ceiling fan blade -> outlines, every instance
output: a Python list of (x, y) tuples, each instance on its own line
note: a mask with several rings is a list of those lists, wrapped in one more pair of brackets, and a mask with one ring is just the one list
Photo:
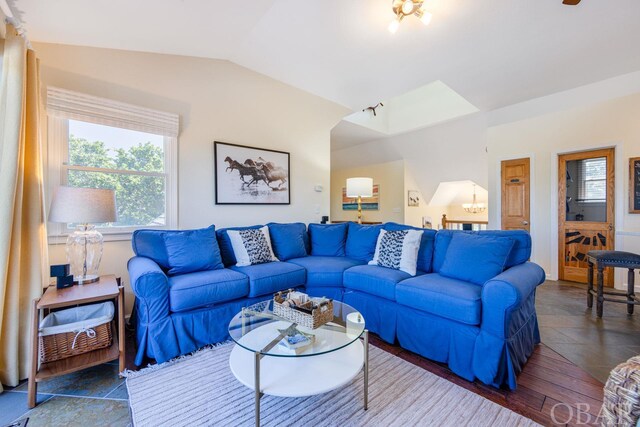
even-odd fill
[(563, 0), (563, 4), (568, 5), (577, 5), (582, 0)]

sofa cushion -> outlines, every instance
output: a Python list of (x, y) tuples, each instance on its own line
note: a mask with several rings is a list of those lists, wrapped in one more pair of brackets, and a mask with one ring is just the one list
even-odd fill
[(231, 242), (236, 260), (236, 266), (245, 266), (278, 261), (273, 252), (268, 226), (264, 226), (258, 229), (234, 230), (227, 230), (227, 235)]
[(164, 241), (164, 235), (169, 230), (154, 230), (140, 229), (134, 231), (132, 235), (132, 249), (137, 256), (145, 257), (151, 259), (163, 269), (166, 271), (169, 267), (168, 257)]
[(507, 259), (514, 244), (514, 240), (508, 237), (485, 236), (476, 234), (456, 233), (452, 238), (447, 250), (446, 256), (439, 273), (444, 276), (482, 285), (488, 280), (498, 275), (504, 270)]
[(416, 276), (417, 266), (417, 258), (422, 236), (422, 231), (414, 230), (401, 230), (393, 231), (381, 230), (377, 243), (373, 260), (369, 261), (369, 265), (373, 265), (400, 270), (406, 272), (412, 276)]
[(367, 262), (373, 259), (380, 230), (384, 229), (382, 225), (361, 225), (353, 222), (349, 222), (345, 247), (345, 255), (350, 258)]
[(166, 272), (170, 275), (182, 274), (200, 271), (220, 269), (224, 267), (222, 263), (221, 257), (215, 233), (215, 228), (213, 225), (204, 229), (190, 230), (171, 232), (167, 232), (163, 234), (164, 243), (166, 250), (169, 270)]
[(471, 325), (479, 325), (481, 321), (481, 295), (482, 287), (471, 283), (445, 277), (435, 273), (431, 273), (405, 280), (396, 285), (396, 299), (399, 304), (459, 322)]
[(272, 223), (268, 223), (273, 250), (277, 258), (282, 261), (286, 261), (293, 258), (305, 257), (308, 253), (309, 241), (306, 225), (303, 223), (290, 223), (286, 224)]
[(249, 281), (246, 275), (227, 269), (218, 269), (173, 276), (168, 279), (170, 288), (169, 293), (170, 308), (172, 312), (185, 311), (229, 301), (247, 296), (249, 289)]
[(390, 222), (383, 225), (384, 229), (388, 231), (405, 230), (410, 229), (423, 231), (418, 257), (417, 268), (420, 271), (428, 273), (432, 271), (432, 264), (434, 252), (434, 243), (437, 232), (435, 230), (419, 228), (397, 223)]
[(525, 262), (530, 258), (532, 242), (530, 235), (527, 231), (521, 230), (493, 230), (471, 231), (443, 230), (439, 230), (435, 239), (435, 250), (433, 260), (433, 271), (438, 273), (444, 261), (447, 249), (453, 236), (458, 233), (462, 233), (475, 235), (499, 237), (509, 237), (515, 241), (513, 248), (508, 257), (505, 267), (507, 269)]
[(242, 273), (249, 277), (249, 297), (253, 297), (273, 294), (278, 291), (301, 286), (305, 284), (306, 273), (304, 268), (298, 265), (286, 262), (273, 262), (242, 267), (233, 266), (232, 269)]
[(345, 244), (346, 242), (348, 223), (342, 223), (340, 224), (331, 224), (327, 225), (321, 224), (309, 224), (308, 228), (311, 242), (311, 255), (318, 256), (345, 256)]
[(382, 267), (370, 265), (362, 265), (353, 267), (345, 271), (343, 277), (343, 281), (345, 288), (356, 290), (390, 300), (395, 302), (395, 292), (396, 284), (411, 277), (408, 273), (398, 270)]
[(238, 227), (233, 227), (216, 230), (216, 233), (223, 263), (227, 267), (235, 265), (237, 261), (234, 254), (232, 245), (226, 230), (236, 230), (257, 229), (262, 227), (262, 225), (252, 225), (254, 226)]
[(346, 257), (307, 256), (306, 257), (291, 259), (288, 262), (304, 267), (306, 271), (306, 287), (343, 287), (343, 275), (344, 271), (354, 266), (364, 264), (364, 261), (356, 260)]

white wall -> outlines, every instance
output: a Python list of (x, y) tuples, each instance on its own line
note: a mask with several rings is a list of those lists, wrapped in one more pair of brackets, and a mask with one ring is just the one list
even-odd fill
[[(43, 90), (50, 85), (178, 114), (180, 115), (178, 194), (178, 220), (180, 228), (202, 227), (214, 224), (219, 227), (281, 221), (315, 222), (330, 211), (330, 129), (348, 112), (345, 108), (229, 62), (197, 58), (50, 44), (34, 43), (40, 59)], [(213, 145), (214, 140), (291, 152), (291, 206), (218, 206), (214, 204)], [(100, 272), (118, 274), (127, 282), (126, 262), (132, 255), (129, 242), (107, 242)], [(50, 262), (55, 263), (64, 261), (64, 245), (50, 245)], [(324, 192), (314, 192), (314, 186), (319, 184), (325, 188)], [(127, 306), (131, 306), (132, 296), (127, 294)]]
[(542, 266), (552, 279), (556, 279), (558, 275), (557, 207), (558, 154), (608, 147), (616, 147), (615, 172), (616, 196), (616, 249), (640, 252), (640, 215), (628, 214), (628, 158), (640, 155), (640, 93), (554, 113), (489, 128), (488, 132), (490, 181), (489, 185), (490, 203), (490, 226), (500, 225), (499, 188), (500, 161), (511, 158), (532, 157), (532, 178), (531, 205), (532, 209), (531, 232), (534, 243), (532, 258)]
[(442, 214), (447, 212), (444, 207), (435, 207), (427, 205), (436, 191), (440, 182), (470, 180), (486, 188), (488, 181), (488, 168), (486, 148), (486, 116), (482, 114), (475, 114), (448, 123), (417, 131), (382, 139), (336, 151), (331, 152), (332, 168), (341, 169), (366, 166), (396, 160), (404, 160), (405, 170), (405, 199), (407, 190), (419, 190), (422, 196), (421, 206), (417, 208), (405, 208), (405, 222), (415, 226), (421, 225), (422, 216), (431, 216), (434, 228), (441, 223)]
[[(616, 248), (640, 253), (640, 215), (628, 215), (628, 157), (640, 156), (640, 71), (483, 113), (479, 113), (437, 126), (405, 134), (378, 140), (332, 152), (332, 165), (336, 167), (360, 166), (392, 160), (405, 160), (407, 182), (413, 181), (421, 192), (424, 200), (430, 200), (440, 182), (448, 181), (471, 180), (488, 189), (489, 195), (488, 217), (490, 228), (500, 228), (500, 195), (499, 180), (501, 160), (531, 156), (532, 206), (531, 231), (533, 242), (532, 260), (539, 263), (551, 278), (557, 279), (557, 153), (616, 146)], [(434, 224), (439, 224), (443, 209), (450, 218), (462, 216), (457, 207), (426, 207), (420, 214), (432, 215)], [(620, 286), (626, 281), (619, 273), (616, 283)], [(418, 215), (405, 218), (414, 222)]]
[(357, 211), (350, 211), (342, 210), (342, 190), (346, 185), (346, 178), (363, 176), (373, 178), (374, 185), (379, 185), (379, 210), (375, 211), (363, 210), (363, 221), (382, 222), (392, 221), (402, 223), (404, 219), (406, 202), (403, 196), (404, 192), (404, 160), (396, 161), (353, 168), (339, 169), (332, 168), (331, 175), (331, 220), (352, 221), (357, 221)]

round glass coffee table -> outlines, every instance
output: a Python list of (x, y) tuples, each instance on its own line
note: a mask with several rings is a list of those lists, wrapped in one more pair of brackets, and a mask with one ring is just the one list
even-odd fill
[[(229, 325), (229, 334), (236, 344), (230, 355), (230, 368), (236, 378), (255, 393), (255, 418), (256, 426), (260, 426), (260, 398), (265, 395), (284, 397), (302, 397), (325, 393), (346, 385), (364, 369), (364, 410), (368, 407), (368, 335), (362, 315), (349, 305), (337, 301), (333, 302), (334, 317), (332, 321), (314, 329), (306, 328), (275, 315), (273, 311), (273, 300), (246, 307), (232, 319)], [(280, 343), (292, 327), (304, 333), (314, 334), (315, 340), (297, 353), (284, 347)]]

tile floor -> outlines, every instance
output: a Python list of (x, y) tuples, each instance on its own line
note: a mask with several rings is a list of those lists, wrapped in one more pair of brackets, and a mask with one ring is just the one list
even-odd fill
[[(537, 308), (542, 339), (545, 344), (588, 372), (596, 378), (604, 382), (612, 368), (632, 356), (640, 354), (640, 305), (636, 315), (627, 317), (625, 305), (605, 303), (603, 319), (598, 319), (593, 311), (586, 308), (586, 292), (583, 287), (561, 282), (548, 282), (538, 289)], [(0, 394), (0, 427), (20, 419), (29, 418), (28, 427), (47, 426), (126, 426), (131, 425), (126, 384), (117, 375), (118, 366), (115, 362), (39, 383), (38, 404), (32, 411), (27, 408), (27, 382)], [(129, 339), (128, 357), (134, 353)]]

